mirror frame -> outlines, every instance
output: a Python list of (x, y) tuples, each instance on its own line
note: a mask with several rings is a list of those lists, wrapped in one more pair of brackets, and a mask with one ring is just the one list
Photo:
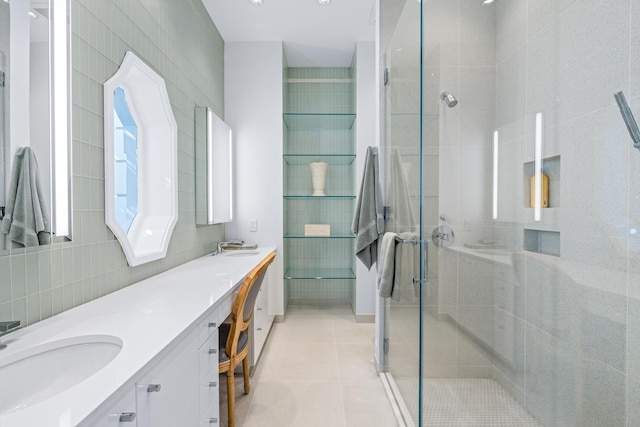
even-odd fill
[[(130, 266), (134, 266), (160, 259), (166, 256), (172, 233), (177, 221), (178, 199), (177, 176), (177, 125), (163, 78), (132, 52), (128, 51), (119, 69), (104, 85), (105, 183), (105, 221), (120, 243)], [(114, 90), (119, 87), (124, 90), (128, 105), (136, 121), (138, 128), (138, 212), (128, 232), (124, 231), (117, 221), (115, 213), (115, 199), (114, 112)]]

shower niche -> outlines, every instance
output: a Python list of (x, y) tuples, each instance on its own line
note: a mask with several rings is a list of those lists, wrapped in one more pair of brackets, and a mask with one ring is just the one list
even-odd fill
[[(542, 158), (542, 173), (548, 177), (549, 187), (549, 198), (548, 209), (558, 208), (560, 205), (560, 156)], [(535, 161), (530, 161), (523, 164), (523, 206), (526, 208), (531, 208), (531, 202), (532, 198), (531, 191), (531, 179), (535, 174)]]
[(543, 158), (541, 162), (541, 171), (548, 181), (548, 207), (540, 208), (539, 212), (533, 207), (535, 198), (534, 191), (535, 184), (532, 178), (535, 174), (535, 162), (531, 161), (523, 163), (523, 203), (525, 210), (525, 218), (527, 226), (523, 231), (523, 250), (560, 257), (560, 243), (559, 222), (560, 211), (561, 155)]

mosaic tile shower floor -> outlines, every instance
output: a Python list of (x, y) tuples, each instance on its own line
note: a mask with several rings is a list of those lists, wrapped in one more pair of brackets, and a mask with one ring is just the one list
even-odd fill
[[(543, 426), (536, 420), (495, 380), (487, 379), (450, 379), (428, 379), (424, 381), (423, 408), (423, 425), (434, 427), (538, 427)], [(405, 404), (415, 420), (417, 412), (417, 378), (395, 378), (396, 384), (405, 400)]]

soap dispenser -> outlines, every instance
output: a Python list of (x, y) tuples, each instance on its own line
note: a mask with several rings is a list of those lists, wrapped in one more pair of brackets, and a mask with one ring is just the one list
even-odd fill
[[(549, 208), (549, 180), (547, 174), (540, 174), (542, 182), (541, 185), (541, 208)], [(536, 177), (535, 173), (530, 180), (530, 207), (535, 209), (535, 199)]]

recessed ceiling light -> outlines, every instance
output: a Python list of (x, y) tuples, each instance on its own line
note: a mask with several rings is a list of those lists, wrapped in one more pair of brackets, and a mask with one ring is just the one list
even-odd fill
[(263, 0), (249, 0), (249, 2), (253, 5), (259, 6), (260, 5), (263, 3)]
[(327, 5), (332, 1), (330, 0), (317, 0), (319, 5), (323, 5), (321, 6)]
[(37, 17), (36, 13), (33, 11), (29, 11), (28, 13), (29, 15), (32, 19), (36, 19)]

